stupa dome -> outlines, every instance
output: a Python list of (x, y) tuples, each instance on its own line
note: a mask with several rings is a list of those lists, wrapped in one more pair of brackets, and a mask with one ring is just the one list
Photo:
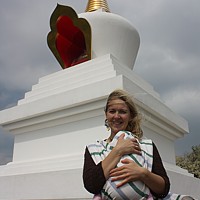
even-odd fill
[(101, 8), (97, 10), (92, 12), (87, 12), (79, 14), (79, 18), (85, 18), (89, 23), (91, 27), (92, 35), (92, 59), (102, 56), (106, 54), (111, 54), (117, 58), (121, 63), (127, 66), (132, 69), (133, 68), (138, 51), (140, 42), (140, 38), (138, 32), (128, 20), (118, 15), (108, 12), (106, 12)]

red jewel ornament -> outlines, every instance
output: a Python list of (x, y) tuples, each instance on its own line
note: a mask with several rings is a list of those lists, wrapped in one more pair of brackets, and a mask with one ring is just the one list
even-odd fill
[(62, 67), (64, 69), (86, 61), (91, 60), (91, 29), (89, 24), (86, 19), (79, 18), (74, 10), (70, 7), (66, 6), (62, 6), (58, 4), (51, 16), (50, 23), (51, 30), (48, 35), (47, 38), (48, 45), (54, 55)]

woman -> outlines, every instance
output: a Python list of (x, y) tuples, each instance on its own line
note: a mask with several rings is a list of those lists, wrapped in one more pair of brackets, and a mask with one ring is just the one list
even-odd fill
[[(111, 131), (110, 136), (105, 140), (95, 146), (95, 148), (106, 148), (99, 154), (102, 160), (96, 163), (94, 156), (97, 153), (93, 153), (91, 149), (94, 145), (90, 145), (86, 147), (83, 174), (84, 187), (91, 193), (103, 195), (102, 191), (107, 192), (106, 184), (109, 182), (117, 182), (115, 189), (117, 193), (121, 193), (121, 189), (125, 187), (128, 184), (137, 182), (142, 182), (150, 190), (149, 196), (141, 196), (141, 198), (133, 198), (136, 199), (151, 199), (151, 195), (158, 198), (164, 198), (168, 194), (170, 186), (169, 179), (164, 168), (158, 151), (154, 143), (152, 143), (152, 161), (151, 170), (140, 165), (129, 158), (121, 159), (124, 155), (138, 155), (138, 157), (142, 157), (141, 145), (140, 141), (143, 139), (143, 134), (140, 125), (140, 117), (133, 101), (129, 95), (123, 90), (115, 90), (109, 95), (105, 109), (106, 121), (105, 119), (106, 125)], [(109, 195), (103, 197), (106, 199), (123, 199), (125, 198), (112, 197), (112, 191)], [(114, 146), (110, 145), (116, 137), (117, 135), (117, 140)], [(126, 133), (131, 133), (133, 137), (126, 138)], [(119, 163), (122, 162), (121, 166), (116, 167)], [(107, 146), (110, 146), (109, 153), (108, 150)]]

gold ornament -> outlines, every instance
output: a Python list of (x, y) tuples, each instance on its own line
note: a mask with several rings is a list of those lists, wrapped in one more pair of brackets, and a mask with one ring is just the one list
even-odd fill
[(110, 12), (108, 5), (106, 0), (89, 0), (86, 8), (86, 12), (90, 12), (95, 11), (102, 8), (104, 11), (109, 12)]

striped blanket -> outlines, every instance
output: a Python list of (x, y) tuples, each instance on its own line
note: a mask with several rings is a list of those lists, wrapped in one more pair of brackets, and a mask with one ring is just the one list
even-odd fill
[[(119, 188), (116, 188), (118, 181), (111, 182), (111, 177), (106, 182), (100, 194), (94, 196), (93, 200), (152, 200), (154, 199), (151, 194), (149, 188), (145, 186), (145, 184), (140, 181), (130, 182)], [(107, 142), (103, 141), (98, 141), (97, 143), (88, 145), (88, 149), (93, 159), (96, 164), (105, 159), (105, 158), (115, 146), (119, 137), (123, 133), (125, 133), (125, 139), (129, 139), (134, 137), (130, 132), (124, 131), (120, 131), (114, 137), (112, 142), (108, 144)], [(124, 155), (121, 159), (129, 158), (130, 159), (137, 163), (137, 164), (146, 168), (150, 171), (152, 170), (153, 156), (153, 149), (152, 140), (146, 139), (144, 138), (138, 141), (142, 150), (142, 155), (138, 155), (134, 154)], [(172, 193), (170, 193), (163, 199), (156, 199), (159, 200), (193, 200), (193, 198), (189, 196)], [(117, 167), (123, 165), (120, 161), (117, 165)]]
[[(111, 181), (110, 177), (106, 182), (101, 192), (101, 195), (102, 199), (109, 200), (131, 200), (135, 199), (140, 200), (147, 200), (153, 199), (152, 197), (149, 189), (143, 182), (139, 181), (130, 182), (118, 188), (115, 186), (120, 182), (118, 181)], [(97, 164), (101, 161), (105, 159), (105, 158), (115, 146), (118, 140), (119, 136), (123, 133), (125, 133), (125, 139), (130, 139), (134, 137), (130, 132), (125, 131), (121, 131), (116, 134), (111, 143), (108, 143), (104, 141), (97, 142), (96, 144), (92, 144), (88, 145), (88, 149), (95, 163)], [(137, 163), (137, 164), (146, 168), (150, 171), (152, 170), (153, 156), (153, 149), (152, 140), (143, 138), (145, 139), (138, 140), (138, 142), (142, 151), (142, 155), (132, 154), (122, 156), (121, 160), (125, 159), (126, 158), (130, 159)], [(122, 165), (123, 165), (120, 161), (117, 165), (118, 168)]]
[[(163, 200), (194, 200), (196, 200), (191, 197), (186, 195), (174, 194), (169, 193)], [(100, 194), (96, 195), (95, 195), (93, 199), (94, 200), (104, 200)], [(163, 199), (155, 199), (157, 200), (161, 200)]]

